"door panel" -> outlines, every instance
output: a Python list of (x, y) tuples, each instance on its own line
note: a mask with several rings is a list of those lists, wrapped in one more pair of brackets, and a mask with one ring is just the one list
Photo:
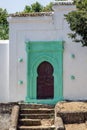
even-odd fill
[(53, 73), (53, 69), (52, 65), (48, 62), (44, 61), (45, 62), (42, 62), (39, 66), (37, 70), (38, 75), (37, 80), (37, 98), (40, 99), (49, 99), (54, 97), (54, 80)]

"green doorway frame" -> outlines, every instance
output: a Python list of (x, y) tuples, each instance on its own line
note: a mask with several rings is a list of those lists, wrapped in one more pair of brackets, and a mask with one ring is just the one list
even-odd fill
[[(26, 43), (27, 60), (27, 93), (26, 100), (24, 100), (28, 103), (33, 103), (50, 104), (54, 104), (58, 102), (59, 101), (63, 100), (63, 41), (44, 41), (46, 42), (42, 41), (30, 41)], [(37, 70), (38, 66), (44, 61), (48, 61), (47, 62), (51, 63), (54, 68), (54, 74), (53, 72), (54, 80), (54, 98), (52, 99), (37, 99)]]

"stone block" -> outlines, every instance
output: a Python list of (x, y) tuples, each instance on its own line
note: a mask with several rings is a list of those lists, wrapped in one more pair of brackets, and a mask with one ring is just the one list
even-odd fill
[(65, 130), (65, 129), (62, 118), (60, 117), (56, 117), (55, 120), (55, 124), (56, 130)]

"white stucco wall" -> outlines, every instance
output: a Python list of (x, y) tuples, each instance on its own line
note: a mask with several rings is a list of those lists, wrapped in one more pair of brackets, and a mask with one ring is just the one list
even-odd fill
[[(66, 43), (64, 49), (65, 47), (64, 52), (63, 69), (64, 67), (63, 73), (64, 81), (63, 79), (64, 83), (63, 81), (64, 87), (63, 85), (64, 98), (67, 99), (72, 99), (77, 100), (75, 99), (80, 99), (84, 100), (83, 99), (87, 100), (87, 56), (86, 58), (87, 52), (87, 47), (82, 47), (82, 45), (78, 43), (73, 43), (69, 42), (71, 43)], [(75, 75), (75, 79), (71, 79), (72, 74), (74, 77)], [(72, 58), (72, 54), (76, 55), (75, 56), (75, 58)]]
[(0, 40), (0, 102), (8, 102), (9, 98), (9, 78), (8, 80), (9, 76), (9, 69), (8, 71), (9, 65), (9, 41), (7, 40)]
[[(28, 41), (58, 41), (62, 40), (65, 41), (64, 45), (63, 64), (63, 93), (64, 99), (87, 99), (87, 85), (86, 80), (87, 82), (87, 75), (86, 77), (87, 71), (87, 59), (86, 57), (87, 53), (87, 49), (86, 47), (82, 48), (80, 44), (72, 43), (71, 39), (69, 39), (67, 34), (70, 32), (69, 27), (65, 19), (64, 18), (64, 14), (66, 14), (72, 10), (73, 10), (76, 8), (72, 5), (55, 5), (54, 7), (53, 5), (54, 12), (52, 16), (48, 16), (28, 17), (9, 17), (8, 22), (9, 20), (10, 26), (10, 48), (9, 46), (10, 52), (10, 62), (9, 85), (10, 92), (9, 90), (10, 101), (17, 101), (24, 100), (26, 96), (26, 57), (25, 42)], [(23, 81), (23, 84), (21, 85), (18, 84), (19, 79)], [(23, 58), (23, 62), (19, 62), (18, 60), (19, 58)], [(75, 76), (75, 80), (74, 78), (72, 81), (71, 76)], [(72, 54), (76, 55), (75, 56), (75, 58), (72, 58)]]

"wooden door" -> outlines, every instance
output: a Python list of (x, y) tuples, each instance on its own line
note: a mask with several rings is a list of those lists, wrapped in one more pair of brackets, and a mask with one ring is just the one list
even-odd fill
[(45, 61), (43, 62), (38, 66), (37, 71), (38, 75), (37, 80), (37, 99), (52, 99), (54, 96), (54, 83), (53, 70), (53, 66), (48, 62)]

